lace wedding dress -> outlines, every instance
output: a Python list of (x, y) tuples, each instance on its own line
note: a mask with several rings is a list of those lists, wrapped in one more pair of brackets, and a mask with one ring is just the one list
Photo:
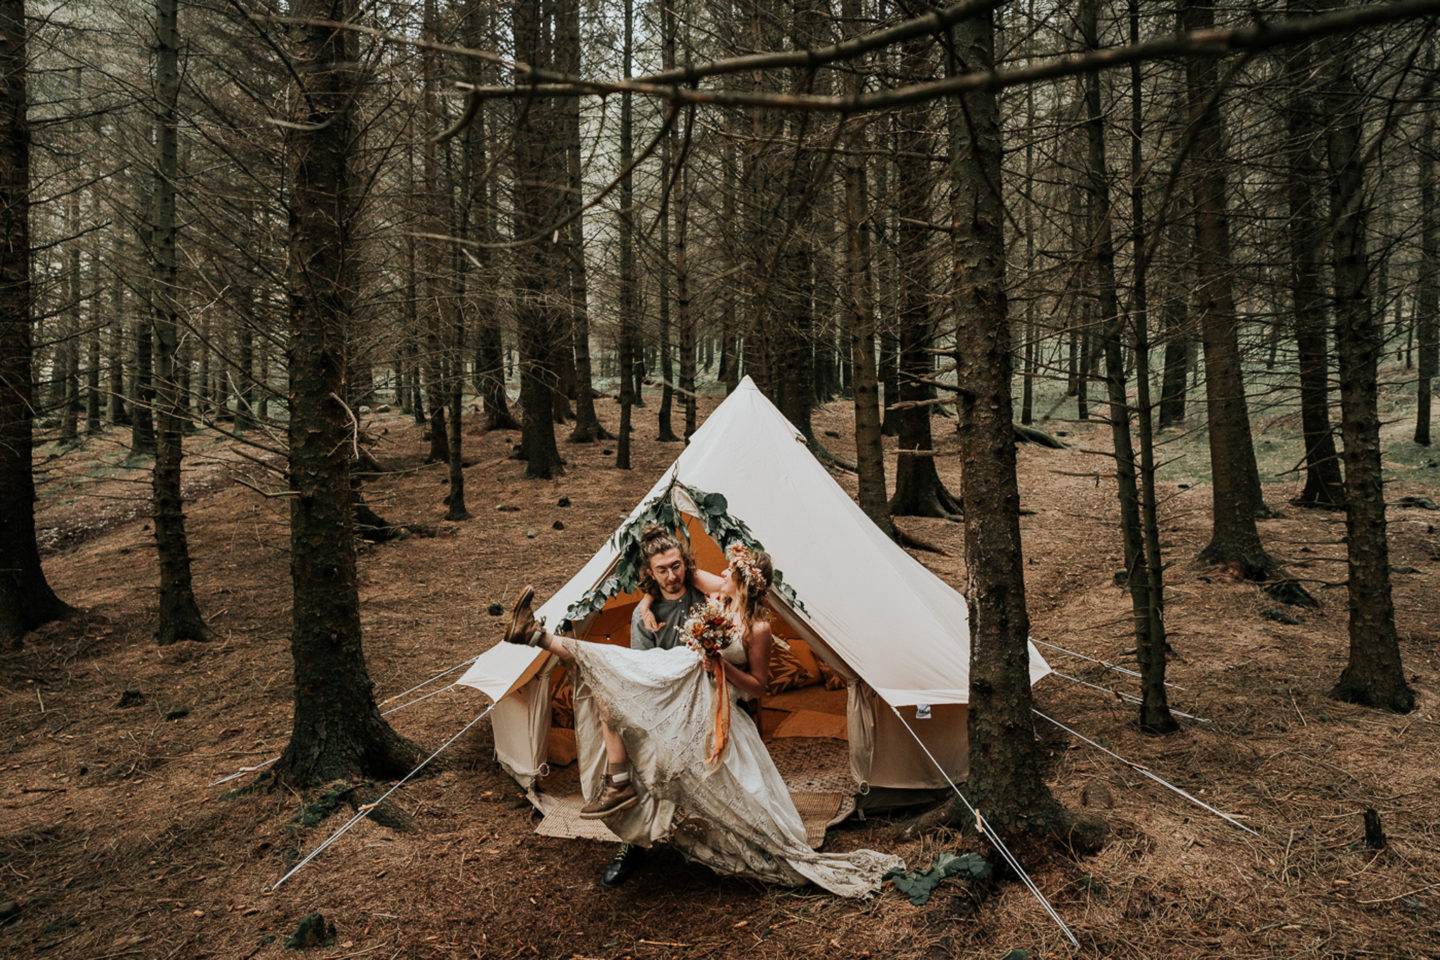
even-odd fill
[[(626, 742), (640, 804), (606, 819), (606, 826), (623, 839), (645, 845), (665, 841), (687, 856), (725, 874), (743, 875), (794, 887), (810, 881), (840, 896), (863, 897), (875, 893), (889, 868), (905, 866), (901, 858), (865, 849), (845, 854), (816, 852), (809, 847), (800, 815), (749, 714), (737, 707), (732, 709), (728, 743), (715, 767), (707, 766), (715, 715), (715, 686), (698, 653), (682, 645), (669, 650), (643, 650), (564, 639), (575, 660), (576, 736), (598, 736), (597, 722), (602, 711)], [(747, 661), (744, 645), (734, 641), (721, 654), (743, 668)], [(593, 765), (584, 792), (592, 797), (600, 790), (600, 765)], [(732, 706), (739, 692), (727, 684)]]

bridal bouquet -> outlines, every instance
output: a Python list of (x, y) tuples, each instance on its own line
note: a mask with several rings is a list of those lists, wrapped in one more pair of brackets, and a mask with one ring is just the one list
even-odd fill
[(687, 646), (709, 659), (714, 659), (732, 642), (733, 620), (717, 600), (707, 600), (703, 606), (689, 617), (681, 627), (681, 632)]

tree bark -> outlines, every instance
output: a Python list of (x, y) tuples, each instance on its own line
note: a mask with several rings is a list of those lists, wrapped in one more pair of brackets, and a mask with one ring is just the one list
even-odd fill
[[(969, 771), (967, 797), (1001, 833), (1051, 833), (1069, 820), (1046, 786), (1035, 735), (1029, 674), (1028, 625), (1020, 532), (1011, 386), (1013, 363), (1004, 276), (1005, 264), (1002, 200), (998, 193), (1002, 179), (998, 106), (994, 91), (980, 90), (964, 95), (965, 135), (954, 139), (954, 186), (964, 194), (956, 200), (954, 302), (957, 324), (957, 375), (966, 390), (958, 395), (957, 412), (965, 517), (966, 597), (970, 612)], [(994, 68), (993, 15), (988, 11), (960, 22), (950, 33), (956, 57), (969, 71)]]
[[(444, 463), (450, 459), (446, 414), (448, 395), (445, 373), (445, 318), (451, 306), (446, 288), (443, 248), (436, 237), (444, 234), (442, 179), (439, 172), (437, 145), (429, 133), (441, 126), (436, 103), (436, 87), (439, 82), (439, 53), (429, 45), (421, 50), (422, 134), (423, 138), (421, 196), (415, 199), (423, 214), (427, 237), (417, 238), (423, 297), (419, 311), (424, 325), (424, 378), (429, 421), (429, 462)], [(436, 0), (423, 0), (422, 34), (429, 44), (439, 41), (439, 29)]]
[[(525, 477), (549, 479), (564, 472), (555, 437), (555, 394), (560, 382), (553, 355), (562, 334), (558, 308), (551, 302), (551, 291), (566, 274), (565, 252), (553, 234), (519, 248), (516, 281), (516, 321), (520, 343), (520, 400), (523, 412), (520, 458), (526, 462)], [(566, 205), (560, 183), (555, 180), (557, 149), (562, 159), (564, 147), (555, 143), (554, 103), (538, 97), (517, 111), (514, 141), (515, 175), (515, 236), (529, 240), (549, 231)], [(518, 58), (533, 65), (550, 65), (553, 51), (553, 6), (536, 0), (524, 0), (513, 7), (513, 28)]]
[[(633, 194), (633, 177), (630, 170), (633, 154), (633, 109), (631, 92), (626, 91), (621, 93), (621, 114), (619, 138), (619, 163), (623, 172), (619, 189), (619, 307), (620, 317), (618, 347), (620, 422), (617, 442), (616, 469), (631, 470), (631, 439), (633, 410), (636, 400), (635, 382), (633, 377), (634, 355), (637, 348), (635, 331), (637, 306), (634, 249)], [(634, 0), (624, 0), (623, 73), (626, 79), (632, 77)]]
[[(588, 443), (612, 437), (600, 423), (595, 409), (589, 321), (587, 268), (584, 245), (585, 235), (581, 210), (584, 204), (580, 127), (580, 98), (568, 98), (562, 101), (568, 188), (567, 216), (574, 218), (566, 229), (565, 241), (569, 264), (571, 318), (570, 325), (575, 371), (575, 423), (568, 439), (574, 443)], [(580, 75), (580, 0), (566, 0), (562, 5), (563, 26), (559, 50), (561, 71), (572, 76)]]
[(1338, 699), (1397, 712), (1410, 712), (1416, 699), (1405, 680), (1394, 619), (1381, 462), (1378, 404), (1378, 365), (1383, 346), (1382, 333), (1371, 305), (1366, 237), (1368, 213), (1364, 185), (1361, 99), (1342, 42), (1327, 44), (1332, 62), (1323, 98), (1329, 124), (1326, 139), (1333, 230), (1332, 255), (1337, 352), (1341, 387), (1341, 425), (1344, 449), (1349, 613), (1349, 661), (1331, 695)]
[[(473, 376), (475, 388), (483, 409), (482, 428), (486, 431), (520, 429), (509, 407), (506, 386), (498, 291), (500, 280), (492, 252), (483, 245), (498, 242), (495, 199), (499, 189), (492, 168), (493, 156), (486, 150), (492, 139), (486, 135), (487, 125), (493, 123), (486, 104), (482, 103), (466, 132), (471, 140), (471, 177), (476, 189), (482, 191), (472, 204), (475, 231), (483, 246), (476, 249), (475, 296), (477, 323)], [(493, 25), (488, 12), (482, 16), (478, 0), (472, 0), (469, 42), (476, 50), (493, 46)], [(488, 61), (475, 57), (476, 82), (483, 84), (491, 80)]]
[[(1287, 187), (1292, 298), (1299, 369), (1300, 400), (1305, 451), (1305, 486), (1293, 503), (1299, 506), (1335, 509), (1344, 507), (1344, 489), (1329, 414), (1329, 378), (1326, 324), (1326, 304), (1321, 267), (1325, 230), (1315, 187), (1321, 176), (1319, 153), (1324, 148), (1322, 128), (1313, 104), (1312, 67), (1309, 45), (1299, 44), (1288, 52), (1286, 71), (1290, 177)], [(1291, 1), (1288, 10), (1292, 17), (1315, 12), (1312, 4)]]
[[(1195, 279), (1203, 345), (1212, 479), (1212, 539), (1200, 555), (1201, 561), (1218, 564), (1235, 563), (1249, 579), (1267, 579), (1276, 567), (1261, 545), (1255, 518), (1264, 508), (1251, 434), (1237, 337), (1226, 194), (1224, 131), (1216, 92), (1219, 88), (1216, 62), (1208, 58), (1192, 58), (1186, 62), (1187, 88), (1193, 134), (1196, 275)], [(1201, 0), (1184, 0), (1180, 11), (1182, 31), (1213, 29), (1214, 8)]]
[[(899, 335), (898, 375), (900, 403), (922, 404), (895, 411), (899, 440), (894, 493), (889, 505), (891, 516), (921, 516), (959, 519), (961, 505), (942, 484), (935, 466), (930, 406), (922, 405), (934, 395), (931, 386), (935, 324), (932, 303), (932, 248), (929, 228), (934, 173), (929, 159), (935, 146), (929, 131), (928, 107), (922, 106), (901, 109), (896, 116), (896, 178), (892, 191), (896, 223), (894, 229), (897, 268), (899, 272), (897, 323)], [(905, 83), (920, 83), (932, 78), (928, 36), (902, 43), (900, 69)], [(962, 136), (953, 124), (952, 139)], [(907, 455), (906, 451), (917, 451), (919, 455)]]
[(35, 491), (32, 461), (33, 397), (29, 211), (30, 207), (30, 131), (27, 115), (27, 27), (23, 0), (0, 0), (0, 642), (17, 646), (26, 632), (71, 613), (50, 587), (42, 569), (35, 533)]
[[(853, 120), (846, 136), (847, 155), (844, 160), (845, 232), (847, 305), (850, 311), (851, 362), (859, 505), (876, 525), (893, 537), (894, 529), (888, 509), (875, 351), (875, 318), (870, 270), (872, 255), (868, 225), (864, 120)], [(849, 25), (860, 23), (861, 0), (842, 0), (842, 20)], [(862, 63), (850, 77), (848, 93), (856, 96), (863, 86)]]
[[(1435, 174), (1435, 110), (1425, 110), (1420, 137), (1417, 164), (1420, 191), (1421, 251), (1414, 319), (1411, 326), (1415, 328), (1417, 383), (1417, 404), (1414, 443), (1427, 446), (1431, 443), (1432, 398), (1433, 381), (1440, 373), (1440, 338), (1437, 334), (1437, 315), (1440, 311), (1440, 279), (1436, 276), (1440, 267), (1440, 225), (1437, 220)], [(1434, 70), (1434, 55), (1426, 55), (1426, 71)]]
[[(1167, 733), (1178, 729), (1178, 724), (1170, 714), (1163, 679), (1165, 638), (1153, 636), (1157, 629), (1162, 630), (1151, 595), (1150, 567), (1141, 519), (1140, 491), (1136, 473), (1122, 344), (1123, 318), (1119, 312), (1103, 110), (1099, 74), (1091, 73), (1084, 78), (1088, 151), (1089, 234), (1092, 239), (1105, 364), (1108, 410), (1114, 452), (1126, 582), (1131, 600), (1136, 647), (1142, 662), (1154, 671), (1158, 663), (1159, 683), (1147, 683), (1139, 721), (1146, 732)], [(1098, 0), (1082, 0), (1079, 9), (1080, 28), (1087, 50), (1098, 50)]]
[[(1140, 442), (1140, 493), (1147, 590), (1145, 615), (1149, 624), (1143, 636), (1138, 635), (1137, 658), (1141, 673), (1142, 697), (1139, 721), (1142, 730), (1161, 733), (1179, 728), (1169, 710), (1165, 679), (1168, 644), (1164, 619), (1164, 568), (1159, 535), (1150, 372), (1150, 348), (1148, 328), (1148, 235), (1144, 211), (1143, 164), (1143, 94), (1140, 63), (1131, 65), (1131, 172), (1132, 244), (1134, 267), (1133, 313), (1132, 317), (1137, 397), (1136, 418)], [(1139, 44), (1139, 0), (1128, 0), (1129, 43)]]
[(177, 329), (176, 198), (175, 187), (178, 171), (177, 134), (177, 109), (180, 79), (179, 72), (178, 0), (157, 0), (157, 35), (156, 170), (153, 188), (150, 229), (155, 363), (156, 455), (152, 473), (154, 530), (160, 570), (157, 640), (162, 646), (182, 640), (208, 640), (208, 632), (194, 597), (183, 509), (181, 478), (183, 428), (180, 390), (177, 373), (178, 334)]
[(353, 306), (351, 230), (356, 188), (351, 176), (354, 98), (358, 87), (355, 33), (318, 24), (353, 21), (355, 0), (295, 0), (290, 7), (296, 22), (289, 27), (298, 88), (291, 100), (296, 126), (287, 131), (287, 166), (292, 186), (289, 279), (290, 350), (289, 354), (290, 410), (291, 567), (294, 595), (291, 644), (294, 668), (295, 706), (291, 739), (274, 768), (276, 777), (297, 785), (311, 785), (346, 776), (393, 777), (410, 770), (418, 755), (414, 747), (391, 730), (376, 706), (362, 648), (350, 480), (351, 426), (340, 400), (345, 394), (347, 325)]

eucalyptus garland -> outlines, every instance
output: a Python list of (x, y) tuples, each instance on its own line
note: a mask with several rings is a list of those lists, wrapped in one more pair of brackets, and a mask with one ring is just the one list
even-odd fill
[[(639, 513), (612, 536), (610, 542), (620, 553), (612, 574), (568, 608), (558, 630), (562, 632), (570, 631), (574, 624), (603, 609), (607, 601), (616, 595), (637, 589), (642, 568), (641, 533), (647, 525), (654, 523), (687, 537), (682, 515), (674, 502), (674, 493), (677, 487), (685, 492), (696, 507), (697, 515), (708, 535), (724, 550), (737, 542), (752, 551), (765, 550), (746, 524), (728, 513), (728, 503), (723, 494), (702, 491), (675, 479), (658, 495), (645, 503)], [(779, 592), (791, 607), (801, 611), (805, 609), (779, 569), (775, 569), (770, 590)]]

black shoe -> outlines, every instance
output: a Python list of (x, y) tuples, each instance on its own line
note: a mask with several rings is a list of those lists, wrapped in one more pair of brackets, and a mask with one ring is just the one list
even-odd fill
[(622, 845), (616, 855), (607, 865), (602, 874), (601, 881), (602, 886), (612, 889), (620, 886), (635, 872), (645, 859), (646, 851), (643, 847), (627, 843)]

